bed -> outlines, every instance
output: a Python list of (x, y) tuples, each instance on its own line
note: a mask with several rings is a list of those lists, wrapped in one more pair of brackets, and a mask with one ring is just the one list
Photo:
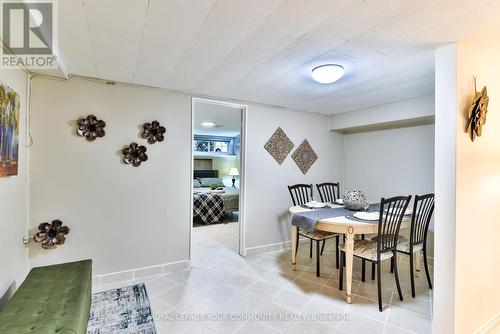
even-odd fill
[[(239, 209), (239, 189), (225, 186), (220, 188), (224, 190), (224, 192), (214, 192), (210, 190), (210, 187), (200, 187), (193, 185), (193, 213), (194, 217), (199, 217), (204, 224), (211, 224), (220, 222), (223, 219), (226, 212), (237, 212)], [(198, 180), (210, 180), (208, 179), (220, 180), (219, 177), (218, 170), (194, 170), (193, 183), (194, 183)]]

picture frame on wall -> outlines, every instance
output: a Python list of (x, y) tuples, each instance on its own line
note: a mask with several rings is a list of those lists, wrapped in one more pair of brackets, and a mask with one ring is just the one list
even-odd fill
[(3, 83), (0, 83), (0, 177), (18, 175), (19, 143), (20, 102), (19, 94), (7, 85)]

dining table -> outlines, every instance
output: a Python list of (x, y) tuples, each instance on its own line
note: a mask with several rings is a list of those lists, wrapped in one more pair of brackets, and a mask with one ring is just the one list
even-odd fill
[[(353, 252), (354, 242), (356, 235), (367, 234), (378, 234), (378, 221), (363, 221), (350, 218), (345, 215), (339, 216), (332, 214), (332, 217), (318, 219), (314, 228), (317, 230), (336, 233), (345, 235), (345, 239), (346, 259), (345, 264), (346, 270), (346, 300), (350, 305), (352, 301)], [(291, 253), (291, 261), (293, 270), (295, 271), (296, 263), (296, 253), (297, 233), (299, 233), (299, 228), (291, 223), (291, 238), (292, 242)], [(289, 208), (291, 219), (294, 214), (307, 211), (316, 210), (301, 206), (294, 206)], [(401, 229), (410, 227), (411, 216), (404, 216), (401, 225)], [(331, 208), (333, 213), (336, 208), (345, 208), (341, 205), (328, 203), (327, 205)], [(416, 268), (420, 267), (417, 259)]]

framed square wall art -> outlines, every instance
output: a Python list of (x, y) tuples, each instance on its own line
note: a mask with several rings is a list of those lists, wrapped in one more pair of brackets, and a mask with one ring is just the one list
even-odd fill
[(0, 83), (0, 177), (6, 176), (17, 175), (18, 173), (19, 135), (19, 128), (20, 106), (19, 95), (7, 85)]

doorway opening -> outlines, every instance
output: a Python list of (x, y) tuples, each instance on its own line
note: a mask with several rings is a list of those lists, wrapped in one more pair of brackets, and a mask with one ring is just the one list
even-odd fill
[(197, 98), (193, 98), (192, 107), (192, 186), (191, 234), (190, 257), (198, 255), (203, 256), (214, 251), (229, 256), (237, 254), (244, 255), (244, 226), (245, 130), (246, 106), (212, 100)]

